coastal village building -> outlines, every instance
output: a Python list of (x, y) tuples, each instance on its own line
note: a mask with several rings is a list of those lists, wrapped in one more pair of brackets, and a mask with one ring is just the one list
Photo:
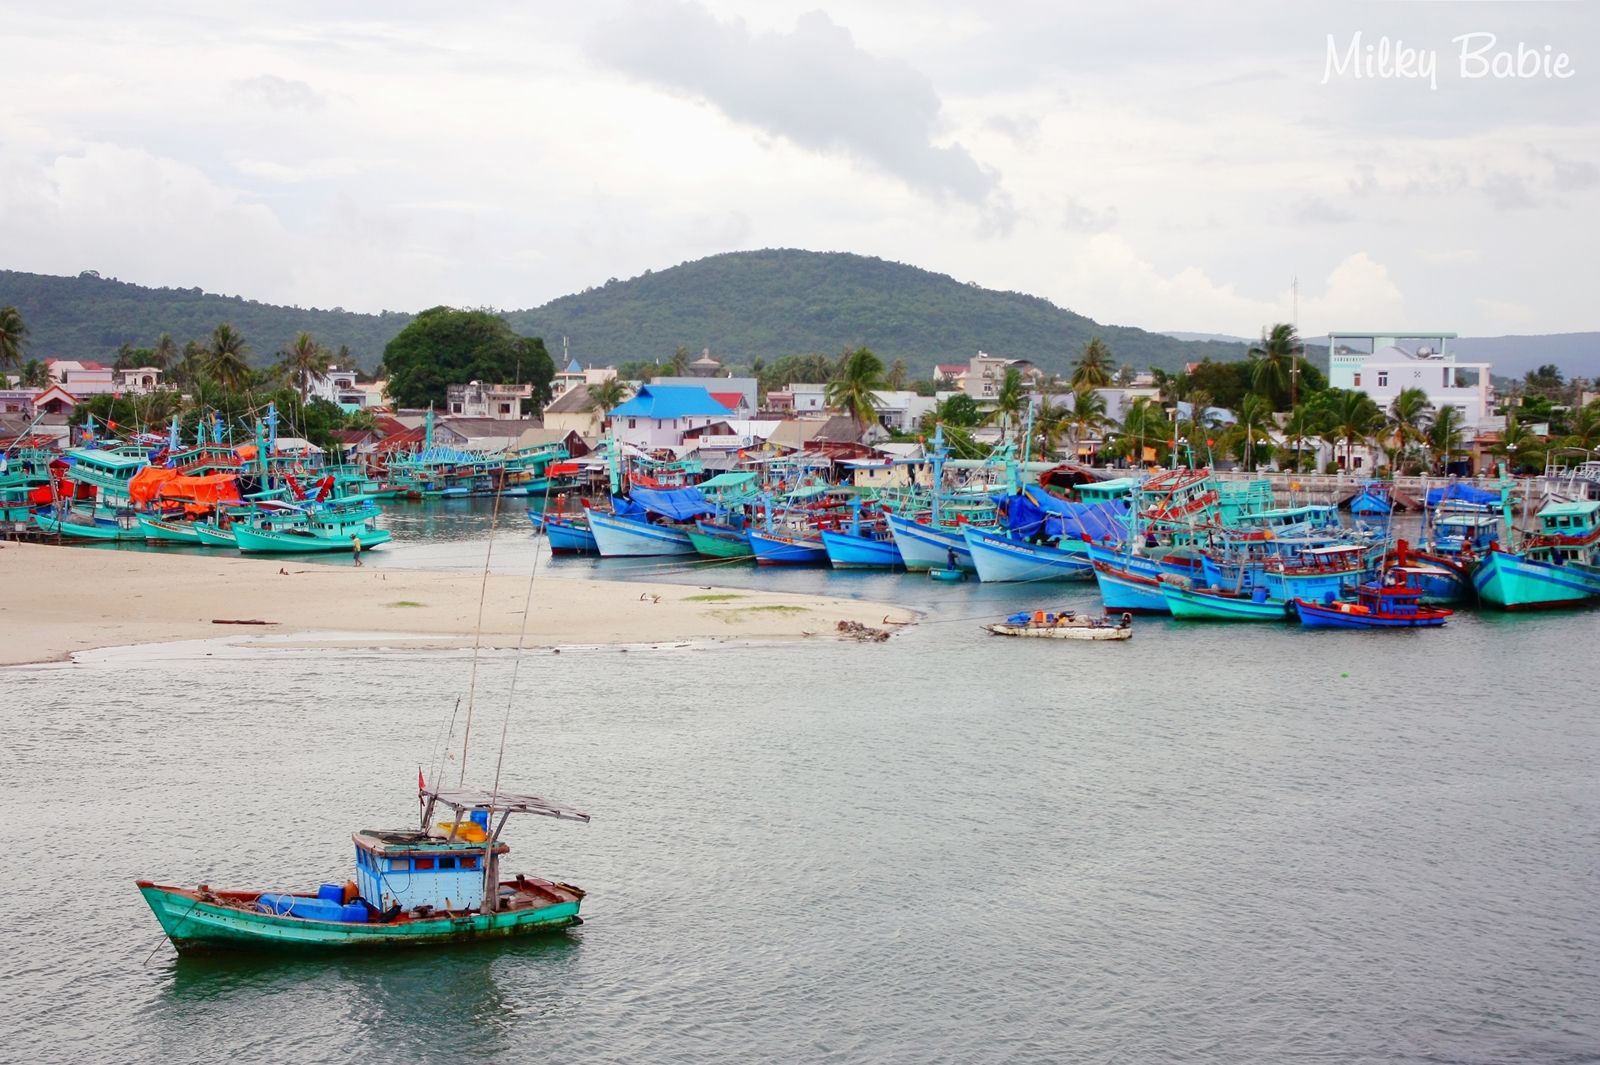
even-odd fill
[(1004, 381), (1005, 371), (1010, 364), (1010, 360), (989, 355), (981, 351), (970, 360), (968, 374), (961, 380), (961, 387), (972, 398), (979, 401), (994, 399), (999, 393)]
[(90, 360), (51, 359), (45, 362), (52, 382), (66, 389), (79, 399), (101, 394), (143, 394), (164, 389), (163, 371), (156, 367), (145, 367), (117, 369)]
[(569, 361), (566, 367), (555, 374), (551, 383), (552, 400), (559, 399), (573, 389), (582, 386), (594, 386), (616, 377), (618, 372), (612, 367), (596, 367), (584, 368), (574, 359)]
[(523, 401), (532, 398), (532, 384), (490, 384), (474, 381), (464, 385), (448, 385), (446, 403), (449, 414), (469, 418), (485, 418), (516, 421), (523, 419)]
[(589, 439), (597, 439), (603, 433), (604, 412), (592, 405), (589, 387), (585, 382), (569, 386), (543, 409), (543, 423), (548, 428), (574, 431)]
[(647, 450), (680, 446), (685, 432), (728, 417), (729, 409), (713, 397), (705, 387), (674, 386), (651, 383), (643, 385), (635, 396), (608, 412), (607, 421), (619, 441)]
[(815, 413), (825, 409), (826, 384), (792, 383), (781, 390), (768, 391), (766, 409), (776, 412), (799, 414)]
[(932, 412), (940, 401), (935, 397), (923, 397), (912, 391), (899, 390), (895, 391), (876, 391), (872, 394), (877, 402), (876, 408), (879, 422), (886, 428), (894, 432), (907, 433), (915, 431), (924, 415)]
[(321, 376), (313, 379), (308, 383), (307, 399), (315, 398), (336, 404), (348, 411), (358, 410), (372, 405), (367, 387), (357, 381), (357, 373), (354, 369), (344, 370), (332, 366)]
[(1503, 428), (1503, 422), (1492, 414), (1491, 363), (1459, 363), (1447, 347), (1457, 334), (1442, 332), (1363, 332), (1339, 331), (1329, 333), (1329, 387), (1366, 392), (1381, 408), (1387, 410), (1402, 389), (1421, 388), (1436, 409), (1454, 406), (1469, 429)]
[(741, 396), (743, 409), (753, 412), (760, 406), (759, 383), (755, 377), (721, 377), (710, 380), (688, 377), (663, 376), (654, 378), (650, 383), (656, 386), (672, 386), (703, 387), (714, 396), (727, 402), (731, 411), (742, 404), (729, 401), (731, 392)]

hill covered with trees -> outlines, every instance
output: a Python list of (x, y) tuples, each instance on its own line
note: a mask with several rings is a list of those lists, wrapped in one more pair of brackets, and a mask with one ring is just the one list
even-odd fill
[[(1104, 326), (1034, 295), (990, 290), (916, 267), (858, 255), (783, 249), (723, 254), (640, 275), (504, 315), (517, 334), (543, 337), (554, 354), (563, 335), (583, 362), (666, 361), (677, 348), (708, 349), (726, 364), (745, 366), (786, 355), (837, 352), (865, 345), (887, 361), (903, 358), (915, 376), (929, 375), (935, 362), (964, 362), (980, 349), (1002, 357), (1030, 359), (1049, 371), (1065, 374), (1082, 345), (1094, 336), (1105, 340), (1119, 365), (1176, 369), (1189, 360), (1243, 358), (1244, 345), (1219, 342), (1189, 342), (1131, 327)], [(164, 332), (179, 342), (205, 336), (225, 321), (250, 340), (252, 363), (269, 363), (303, 330), (332, 351), (344, 346), (361, 369), (375, 368), (387, 343), (415, 318), (408, 312), (372, 314), (273, 305), (191, 289), (143, 287), (87, 272), (71, 278), (0, 270), (0, 305), (15, 305), (29, 326), (30, 356), (111, 360), (121, 345), (150, 346)]]
[(886, 360), (904, 359), (919, 377), (941, 362), (964, 362), (980, 350), (1008, 358), (1027, 358), (1051, 372), (1066, 373), (1083, 344), (1096, 335), (1108, 343), (1118, 363), (1177, 369), (1190, 360), (1244, 358), (1246, 347), (1238, 344), (1186, 342), (1136, 328), (1102, 325), (1034, 295), (991, 290), (915, 267), (860, 255), (780, 249), (721, 254), (560, 298), (541, 307), (508, 315), (518, 333), (543, 336), (554, 352), (560, 337), (568, 336), (575, 357), (600, 364), (663, 359), (677, 347), (707, 348), (724, 363), (743, 365), (788, 354), (815, 352), (832, 354), (864, 345)]

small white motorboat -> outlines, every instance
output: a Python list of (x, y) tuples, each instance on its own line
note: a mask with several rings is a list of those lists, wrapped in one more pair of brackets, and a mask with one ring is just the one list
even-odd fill
[(1132, 615), (1124, 612), (1120, 617), (1079, 615), (1072, 611), (1040, 611), (1024, 612), (1010, 616), (1003, 622), (982, 626), (993, 635), (1038, 638), (1106, 641), (1131, 639), (1132, 633)]

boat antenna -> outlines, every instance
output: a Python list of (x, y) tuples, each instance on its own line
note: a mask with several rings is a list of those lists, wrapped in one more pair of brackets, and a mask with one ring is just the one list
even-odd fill
[(467, 712), (464, 726), (462, 750), (458, 786), (464, 786), (475, 699), (475, 690), (481, 653), (481, 640), (485, 602), (494, 542), (503, 491), (497, 490), (495, 494), (488, 539), (486, 546), (480, 589), (480, 599), (476, 624), (467, 698)]

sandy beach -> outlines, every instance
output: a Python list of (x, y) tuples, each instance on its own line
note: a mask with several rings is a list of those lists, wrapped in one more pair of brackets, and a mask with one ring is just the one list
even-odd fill
[[(170, 555), (8, 543), (0, 547), (0, 665), (55, 661), (87, 649), (185, 640), (293, 635), (295, 645), (436, 649), (472, 646), (479, 615), (482, 573), (382, 569), (224, 556)], [(845, 599), (675, 585), (541, 577), (534, 583), (525, 645), (650, 643), (667, 640), (833, 638), (839, 620), (874, 626), (914, 620), (910, 611), (884, 604)], [(516, 646), (528, 584), (525, 576), (491, 575), (482, 602), (482, 642), (485, 647)], [(218, 622), (263, 621), (269, 625), (222, 624)]]

